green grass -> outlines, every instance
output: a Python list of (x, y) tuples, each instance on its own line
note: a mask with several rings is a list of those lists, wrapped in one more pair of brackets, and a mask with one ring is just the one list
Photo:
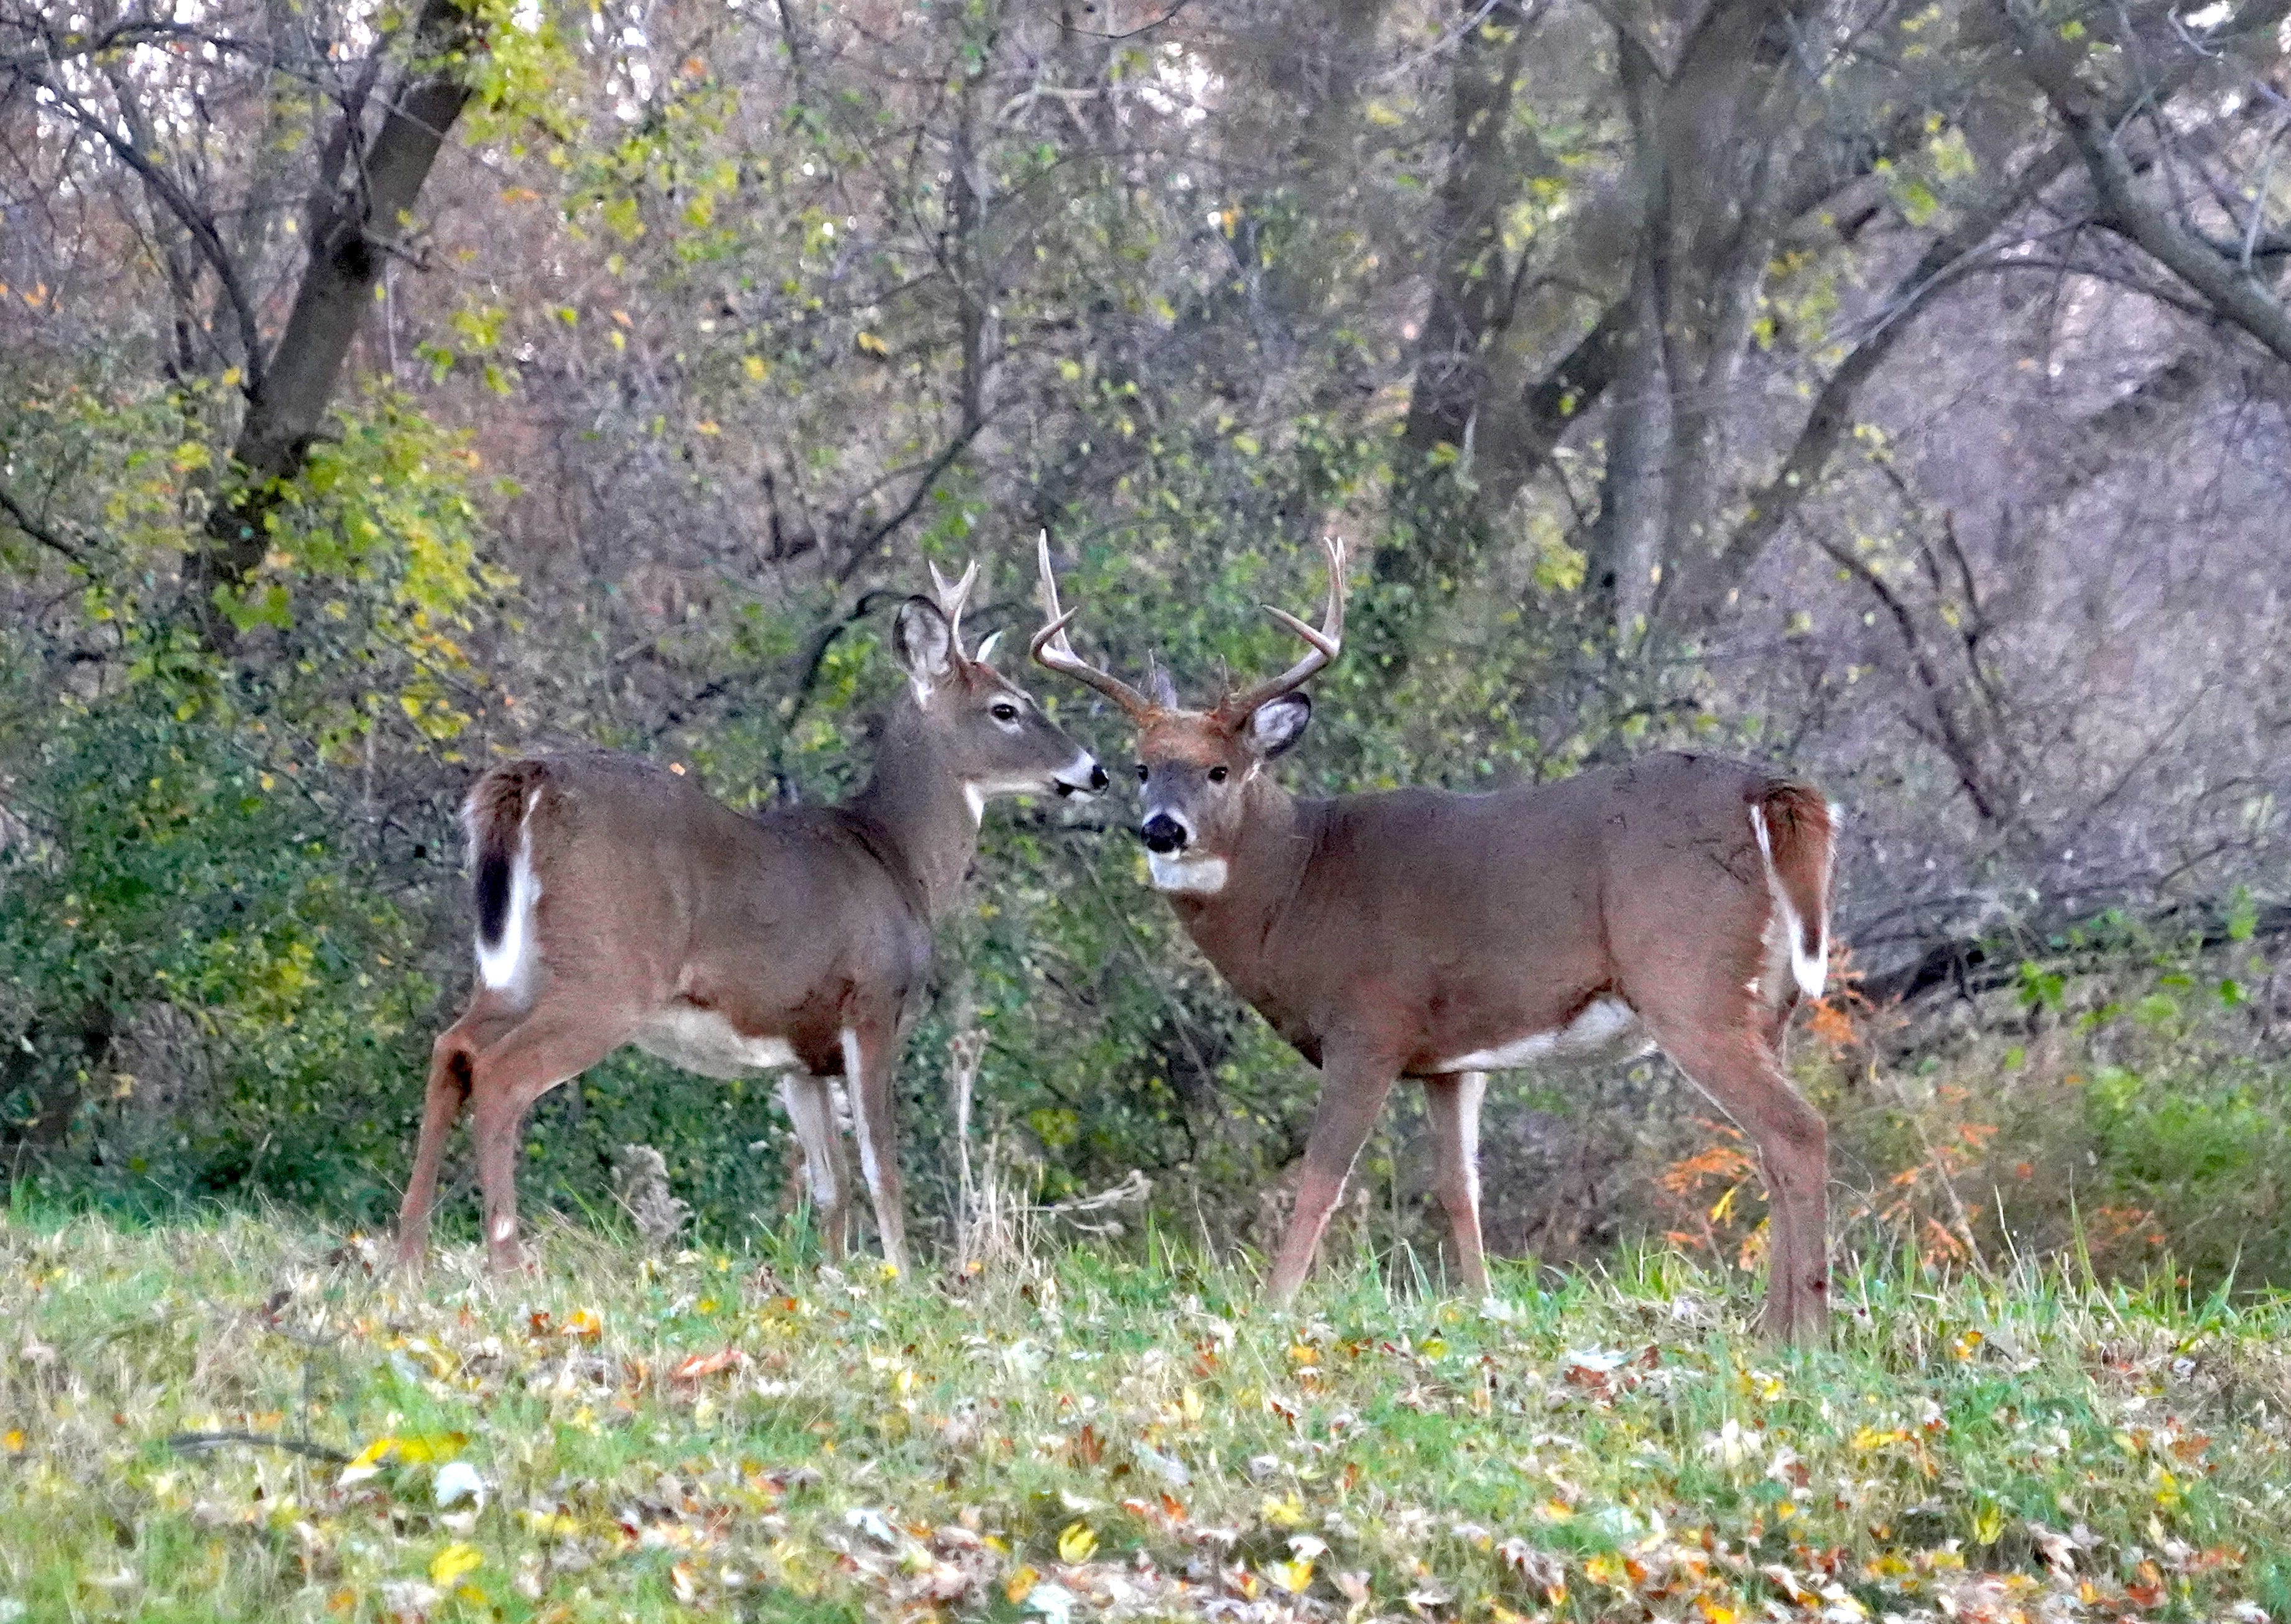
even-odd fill
[[(1293, 1314), (1263, 1309), (1250, 1277), (1146, 1238), (1121, 1252), (1063, 1251), (949, 1286), (699, 1253), (648, 1260), (585, 1231), (549, 1231), (539, 1277), (497, 1287), (450, 1251), (418, 1288), (369, 1272), (375, 1250), (278, 1218), (151, 1228), (16, 1215), (0, 1234), (0, 1619), (657, 1619), (702, 1612), (771, 1620), (1187, 1615), (1242, 1620), (1827, 1617), (2291, 1616), (2291, 1306), (2204, 1303), (2032, 1274), (2008, 1284), (1849, 1274), (1833, 1346), (1802, 1355), (1763, 1349), (1744, 1333), (1750, 1292), (1665, 1255), (1549, 1290), (1523, 1268), (1481, 1304), (1355, 1267), (1324, 1275)], [(307, 1440), (368, 1462), (354, 1467), (241, 1443), (194, 1447), (179, 1435), (231, 1431)], [(485, 1498), (438, 1502), (472, 1468)]]

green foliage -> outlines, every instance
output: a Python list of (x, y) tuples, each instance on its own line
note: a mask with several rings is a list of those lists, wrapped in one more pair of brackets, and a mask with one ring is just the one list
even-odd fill
[(93, 1187), (159, 1205), (246, 1186), (353, 1213), (379, 1212), (405, 1125), (406, 1080), (422, 1048), (432, 991), (416, 970), (417, 925), (388, 899), (358, 837), (301, 764), (251, 753), (240, 717), (155, 673), (94, 703), (54, 706), (29, 759), (18, 758), (17, 803), (32, 832), (0, 856), (0, 953), (13, 982), (0, 1032), (10, 1051), (4, 1130), (65, 1141)]
[(2269, 980), (2271, 962), (2243, 942), (2210, 947), (2158, 941), (2118, 916), (2061, 938), (2073, 956), (2023, 961), (2014, 985), (1986, 998), (1965, 1033), (1888, 1063), (1869, 1063), (1865, 1050), (1836, 1048), (1804, 1068), (1831, 1118), (1834, 1164), (1859, 1168), (1868, 1194), (1845, 1208), (1850, 1226), (1866, 1224), (1928, 1259), (1981, 1268), (2012, 1256), (2072, 1255), (2107, 1278), (2160, 1271), (2199, 1290), (2281, 1286), (2291, 1272), (2291, 1068), (2252, 1043), (2256, 1012), (2243, 985)]

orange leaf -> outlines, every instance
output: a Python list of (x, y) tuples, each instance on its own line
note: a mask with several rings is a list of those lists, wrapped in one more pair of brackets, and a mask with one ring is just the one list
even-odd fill
[(710, 1354), (691, 1355), (679, 1363), (671, 1371), (671, 1379), (677, 1381), (695, 1381), (732, 1368), (744, 1362), (744, 1355), (736, 1348), (727, 1347)]

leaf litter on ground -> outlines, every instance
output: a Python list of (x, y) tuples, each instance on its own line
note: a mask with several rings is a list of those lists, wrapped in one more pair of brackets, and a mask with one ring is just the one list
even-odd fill
[[(0, 1422), (0, 1613), (29, 1618), (603, 1620), (728, 1615), (924, 1619), (1193, 1618), (1249, 1624), (1580, 1618), (1907, 1620), (2291, 1619), (2291, 1306), (2207, 1303), (2031, 1273), (2009, 1282), (1870, 1274), (1840, 1280), (1860, 1309), (1821, 1352), (1781, 1354), (1746, 1334), (1750, 1284), (1652, 1254), (1614, 1277), (1547, 1284), (1508, 1270), (1486, 1302), (1392, 1290), (1367, 1267), (1331, 1271), (1295, 1314), (1264, 1308), (1250, 1276), (1195, 1260), (1073, 1250), (935, 1286), (860, 1268), (800, 1271), (701, 1250), (652, 1257), (566, 1228), (547, 1236), (540, 1275), (499, 1285), (456, 1250), (418, 1285), (382, 1274), (371, 1242), (334, 1246), (283, 1219), (228, 1218), (198, 1226), (136, 1230), (90, 1218), (0, 1228), (4, 1403)], [(270, 1438), (307, 1440), (317, 1454), (261, 1448)]]

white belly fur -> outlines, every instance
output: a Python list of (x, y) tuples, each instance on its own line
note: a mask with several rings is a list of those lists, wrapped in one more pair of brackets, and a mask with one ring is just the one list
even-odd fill
[(1499, 1045), (1438, 1063), (1435, 1070), (1441, 1073), (1504, 1070), (1545, 1064), (1583, 1065), (1625, 1060), (1647, 1052), (1653, 1047), (1635, 1011), (1617, 998), (1596, 998), (1563, 1028), (1527, 1034)]
[(789, 1069), (798, 1065), (794, 1052), (784, 1037), (748, 1037), (740, 1033), (718, 1012), (679, 1002), (663, 1010), (630, 1039), (640, 1049), (697, 1074), (724, 1081), (756, 1071)]

